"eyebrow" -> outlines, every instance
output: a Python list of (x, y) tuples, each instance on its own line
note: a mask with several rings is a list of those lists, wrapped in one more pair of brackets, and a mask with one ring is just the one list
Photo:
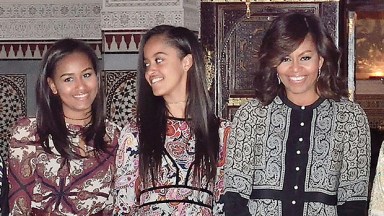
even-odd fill
[[(151, 57), (153, 57), (160, 54), (167, 55), (165, 52), (160, 52), (162, 51), (154, 53)], [(144, 60), (147, 60), (149, 58), (145, 58), (144, 56)]]
[[(94, 71), (93, 67), (88, 67), (84, 69), (79, 73), (83, 73), (89, 70), (93, 70)], [(65, 73), (60, 76), (60, 77), (69, 76), (73, 75), (75, 73)]]

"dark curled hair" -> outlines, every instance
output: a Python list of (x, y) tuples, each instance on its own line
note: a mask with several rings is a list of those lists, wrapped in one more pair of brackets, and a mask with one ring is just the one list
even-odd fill
[(204, 174), (209, 180), (215, 177), (219, 148), (219, 137), (218, 133), (219, 123), (219, 119), (215, 116), (210, 98), (207, 89), (202, 47), (194, 33), (186, 28), (166, 25), (160, 25), (148, 31), (142, 39), (139, 51), (139, 58), (137, 80), (137, 89), (138, 93), (137, 98), (137, 122), (139, 129), (139, 149), (140, 153), (139, 170), (145, 185), (149, 171), (152, 175), (153, 185), (158, 175), (161, 159), (165, 153), (164, 145), (166, 134), (166, 128), (168, 116), (168, 111), (163, 97), (154, 95), (150, 86), (145, 79), (146, 68), (144, 66), (144, 47), (148, 40), (155, 36), (162, 36), (165, 40), (167, 44), (178, 50), (180, 59), (191, 53), (193, 60), (193, 64), (188, 72), (187, 85), (188, 98), (185, 112), (186, 120), (196, 138), (194, 169), (194, 179), (198, 181)]
[(264, 36), (262, 42), (259, 52), (258, 65), (256, 69), (255, 88), (255, 96), (265, 105), (269, 105), (279, 92), (284, 90), (284, 85), (278, 83), (277, 70), (277, 66), (281, 63), (283, 59), (298, 48), (308, 34), (311, 35), (320, 56), (324, 58), (324, 62), (316, 85), (319, 96), (325, 98), (339, 100), (343, 97), (348, 97), (348, 92), (346, 78), (341, 75), (340, 70), (340, 59), (341, 55), (332, 38), (318, 16), (311, 13), (289, 12), (280, 16), (274, 20)]
[(91, 124), (83, 130), (81, 135), (86, 143), (93, 146), (97, 152), (103, 151), (107, 153), (107, 145), (104, 137), (106, 133), (104, 103), (104, 94), (98, 64), (98, 59), (93, 49), (83, 42), (75, 39), (67, 38), (58, 41), (52, 45), (43, 57), (40, 74), (37, 81), (36, 88), (36, 94), (37, 112), (36, 116), (38, 141), (46, 152), (52, 153), (51, 146), (49, 146), (49, 135), (52, 138), (54, 146), (61, 156), (66, 159), (79, 158), (81, 156), (72, 151), (70, 146), (72, 145), (69, 139), (70, 135), (65, 122), (61, 100), (59, 96), (53, 94), (47, 82), (47, 78), (53, 78), (58, 62), (68, 55), (75, 53), (83, 53), (88, 57), (98, 78), (99, 88), (91, 109), (92, 115)]

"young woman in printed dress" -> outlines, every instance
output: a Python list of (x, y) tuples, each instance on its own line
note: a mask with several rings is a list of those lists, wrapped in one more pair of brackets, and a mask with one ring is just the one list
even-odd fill
[(376, 170), (375, 177), (372, 189), (371, 195), (369, 212), (369, 216), (383, 216), (384, 214), (384, 142), (383, 142), (379, 153), (377, 165)]
[(116, 198), (115, 215), (212, 215), (220, 212), (220, 206), (216, 205), (223, 188), (223, 169), (226, 138), (229, 131), (229, 124), (215, 116), (207, 89), (202, 48), (193, 32), (185, 28), (165, 25), (161, 25), (149, 30), (142, 39), (139, 54), (139, 63), (137, 79), (137, 120), (129, 124), (122, 130), (117, 158)]
[(98, 59), (92, 48), (80, 40), (70, 39), (63, 39), (56, 42), (46, 53), (43, 58), (41, 71), (36, 86), (37, 110), (36, 118), (29, 118), (21, 119), (14, 128), (12, 137), (10, 141), (9, 176), (10, 187), (9, 200), (11, 215), (101, 215), (112, 214), (113, 197), (111, 193), (115, 168), (115, 161), (119, 132), (118, 128), (112, 123), (106, 120), (104, 108), (104, 91), (100, 81), (101, 77), (98, 65)]

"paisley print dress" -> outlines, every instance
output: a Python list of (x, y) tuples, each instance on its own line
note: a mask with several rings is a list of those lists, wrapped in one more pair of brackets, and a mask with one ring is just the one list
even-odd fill
[(138, 150), (138, 132), (136, 127), (132, 124), (125, 127), (122, 131), (119, 141), (119, 146), (117, 157), (117, 173), (115, 197), (116, 195), (115, 215), (212, 215), (213, 213), (220, 212), (220, 207), (216, 203), (223, 192), (223, 167), (225, 158), (226, 146), (226, 142), (230, 127), (229, 122), (222, 121), (219, 131), (220, 139), (220, 151), (217, 175), (215, 182), (207, 182), (204, 177), (199, 186), (192, 182), (192, 175), (195, 147), (195, 139), (186, 121), (175, 118), (169, 118), (167, 122), (167, 128), (165, 144), (165, 154), (163, 157), (158, 180), (155, 186), (148, 188), (144, 188), (140, 180), (138, 172), (139, 153)]
[(235, 115), (228, 144), (228, 153), (225, 174), (225, 184), (224, 207), (226, 215), (292, 216), (316, 216), (365, 215), (367, 211), (367, 203), (370, 161), (370, 134), (368, 120), (362, 108), (357, 104), (345, 99), (338, 101), (320, 98), (314, 104), (307, 106), (298, 106), (289, 101), (285, 95), (279, 95), (269, 105), (264, 106), (257, 100), (252, 100), (238, 109)]
[(384, 216), (384, 141), (381, 146), (381, 149), (379, 155), (378, 160), (375, 177), (372, 189), (370, 204), (369, 215), (372, 216)]
[[(15, 127), (10, 142), (9, 175), (10, 188), (9, 197), (9, 202), (12, 215), (92, 215), (96, 214), (103, 215), (110, 215), (112, 211), (113, 195), (112, 197), (113, 179), (115, 168), (115, 159), (119, 134), (119, 128), (110, 122), (106, 122), (106, 134), (105, 138), (108, 143), (108, 153), (103, 153), (95, 157), (90, 156), (85, 158), (69, 160), (67, 164), (52, 145), (53, 155), (44, 151), (39, 143), (35, 142), (38, 138), (36, 134), (36, 120), (26, 118), (19, 121)], [(78, 146), (80, 140), (79, 131), (84, 128), (81, 126), (68, 124), (67, 127), (70, 132), (74, 151), (79, 150)], [(86, 146), (86, 151), (92, 151), (94, 147)]]

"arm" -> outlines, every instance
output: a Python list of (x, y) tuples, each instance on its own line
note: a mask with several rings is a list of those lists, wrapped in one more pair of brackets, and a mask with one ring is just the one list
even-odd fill
[(370, 207), (369, 209), (370, 215), (375, 216), (384, 215), (384, 141), (381, 146), (381, 149), (379, 155), (374, 182), (372, 189), (371, 199), (370, 203)]
[(0, 197), (0, 201), (1, 205), (0, 210), (1, 215), (8, 215), (9, 211), (8, 200), (8, 187), (9, 189), (7, 177), (6, 166), (1, 156), (0, 157), (0, 173), (1, 189), (0, 193), (1, 193)]
[(8, 178), (9, 182), (9, 207), (11, 211), (11, 215), (28, 215), (31, 210), (31, 202), (33, 198), (33, 188), (35, 184), (34, 171), (35, 173), (35, 166), (34, 162), (36, 147), (33, 145), (29, 145), (29, 139), (28, 134), (30, 134), (29, 127), (25, 126), (17, 126), (14, 130), (10, 141), (9, 158)]
[(370, 134), (368, 121), (364, 112), (360, 106), (347, 104), (344, 108), (345, 114), (342, 110), (340, 115), (344, 115), (348, 121), (338, 122), (338, 127), (341, 126), (345, 129), (346, 134), (343, 149), (343, 156), (340, 177), (340, 182), (338, 190), (338, 215), (343, 216), (363, 216), (367, 214), (367, 202), (369, 178), (370, 166)]
[(223, 213), (223, 205), (222, 203), (220, 204), (219, 200), (224, 193), (224, 167), (226, 159), (227, 149), (227, 144), (229, 136), (230, 130), (230, 122), (228, 121), (222, 121), (219, 129), (220, 145), (219, 158), (217, 166), (217, 175), (215, 181), (214, 193), (215, 199), (213, 211), (214, 215), (224, 214)]
[(226, 215), (250, 215), (248, 205), (252, 188), (254, 169), (255, 166), (254, 161), (254, 143), (252, 140), (254, 127), (256, 127), (255, 116), (252, 116), (252, 112), (254, 111), (254, 107), (248, 103), (248, 104), (240, 108), (236, 113), (234, 118), (228, 143), (227, 154), (227, 158), (225, 166), (225, 175), (224, 179), (225, 185), (225, 193), (221, 200), (224, 202), (224, 211)]
[[(113, 157), (112, 166), (112, 171), (115, 178), (116, 168), (116, 156), (118, 145), (118, 141), (120, 134), (120, 128), (115, 124), (113, 122), (107, 121), (106, 128), (106, 135), (108, 138), (108, 145), (112, 150)], [(103, 210), (102, 214), (105, 215), (112, 215), (113, 210), (115, 201), (114, 190), (114, 183), (115, 179), (114, 178), (110, 186), (110, 192), (108, 197), (104, 204), (105, 208)]]
[(140, 185), (138, 169), (139, 156), (138, 149), (138, 139), (137, 141), (138, 133), (136, 132), (132, 132), (131, 128), (128, 126), (122, 130), (119, 140), (119, 146), (117, 151), (116, 160), (116, 173), (114, 193), (114, 198), (115, 202), (114, 206), (114, 214), (125, 215), (135, 215), (136, 210), (139, 204), (137, 199), (139, 187)]

